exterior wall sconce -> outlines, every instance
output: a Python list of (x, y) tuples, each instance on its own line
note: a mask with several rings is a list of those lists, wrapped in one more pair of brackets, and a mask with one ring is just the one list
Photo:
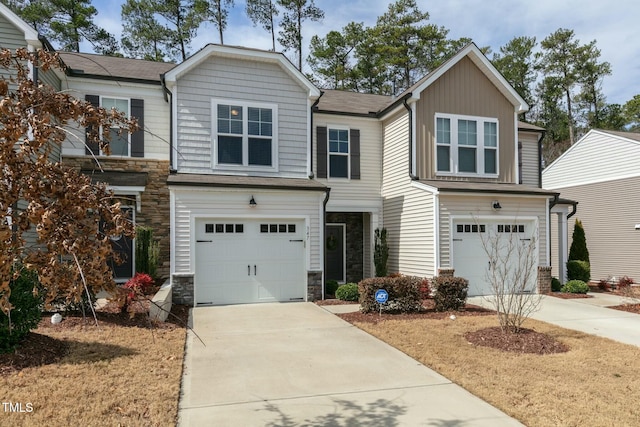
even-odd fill
[(250, 200), (249, 203), (249, 207), (251, 207), (252, 208), (257, 206), (257, 203), (253, 195), (252, 195)]
[(500, 210), (502, 207), (499, 202), (500, 201), (495, 200), (493, 201), (492, 202), (492, 209), (496, 210)]

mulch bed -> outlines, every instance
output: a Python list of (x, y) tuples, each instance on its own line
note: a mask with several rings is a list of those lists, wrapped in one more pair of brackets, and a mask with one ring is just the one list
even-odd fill
[(593, 295), (575, 293), (557, 292), (552, 292), (547, 295), (552, 296), (557, 298), (566, 299), (578, 299), (589, 298), (593, 298)]
[(523, 328), (517, 333), (507, 333), (502, 331), (500, 327), (491, 327), (476, 331), (468, 332), (464, 335), (468, 342), (475, 345), (488, 347), (509, 352), (535, 354), (541, 355), (567, 352), (570, 349), (565, 345), (557, 341), (552, 337), (546, 334), (540, 333), (530, 329)]
[(320, 306), (337, 305), (347, 305), (360, 304), (356, 301), (347, 301), (336, 299), (326, 299), (324, 300), (319, 300), (315, 301), (315, 304)]
[(629, 312), (637, 314), (640, 314), (640, 304), (624, 304), (622, 305), (606, 307), (608, 308)]
[[(67, 341), (58, 339), (33, 331), (27, 335), (14, 352), (0, 354), (0, 377), (27, 368), (55, 363), (68, 353), (69, 345)], [(128, 313), (122, 313), (114, 304), (109, 304), (96, 312), (99, 328), (120, 327), (129, 327), (167, 329), (184, 328), (188, 321), (189, 307), (182, 305), (173, 305), (171, 313), (166, 322), (151, 322), (143, 310), (144, 305), (135, 310), (133, 316)], [(63, 321), (55, 325), (51, 323), (51, 313), (44, 313), (36, 331), (45, 332), (50, 329), (80, 329), (80, 333), (83, 328), (95, 328), (95, 320), (90, 312), (85, 318), (80, 314), (72, 314), (63, 316)]]

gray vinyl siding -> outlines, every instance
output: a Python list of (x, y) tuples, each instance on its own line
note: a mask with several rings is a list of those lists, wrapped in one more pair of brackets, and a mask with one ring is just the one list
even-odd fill
[[(178, 80), (176, 97), (177, 107), (178, 152), (177, 165), (179, 172), (208, 174), (216, 172), (212, 168), (213, 161), (212, 118), (211, 104), (213, 99), (233, 100), (260, 103), (270, 103), (278, 105), (277, 141), (278, 149), (277, 157), (279, 170), (275, 172), (259, 172), (262, 176), (307, 177), (307, 157), (309, 136), (308, 123), (310, 108), (306, 91), (278, 65), (269, 63), (240, 60), (231, 58), (215, 57), (207, 60)], [(248, 169), (245, 173), (257, 174)], [(230, 173), (222, 169), (221, 173)]]
[[(194, 241), (195, 231), (191, 229), (195, 216), (203, 217), (212, 216), (252, 219), (261, 217), (276, 218), (307, 218), (308, 238), (306, 245), (309, 249), (310, 260), (307, 266), (308, 270), (321, 270), (320, 239), (321, 216), (324, 193), (314, 192), (298, 192), (253, 190), (241, 191), (218, 189), (197, 189), (181, 187), (170, 188), (173, 194), (175, 210), (173, 214), (173, 236), (175, 243), (173, 250), (173, 264), (175, 269), (174, 273), (193, 273), (192, 245)], [(252, 209), (248, 207), (248, 201), (252, 195), (256, 198), (258, 207)]]
[[(353, 209), (357, 207), (365, 211), (380, 213), (382, 206), (381, 190), (382, 180), (382, 146), (381, 123), (376, 119), (366, 119), (343, 116), (335, 116), (317, 113), (314, 117), (314, 127), (330, 127), (332, 126), (347, 127), (351, 129), (358, 129), (360, 133), (360, 168), (361, 174), (360, 179), (334, 178), (318, 178), (317, 181), (331, 188), (330, 198), (327, 207), (331, 211), (340, 211), (348, 208)], [(313, 135), (314, 159), (313, 171), (317, 171), (317, 135), (314, 129)]]
[[(67, 78), (61, 82), (63, 89), (78, 99), (84, 100), (86, 95), (111, 96), (116, 97), (140, 99), (144, 100), (144, 119), (145, 126), (144, 159), (169, 160), (170, 134), (170, 110), (169, 103), (164, 100), (162, 89), (159, 85), (144, 85), (131, 83), (75, 78)], [(76, 126), (69, 129), (70, 134), (63, 146), (63, 156), (85, 156), (85, 143), (84, 129)]]
[[(639, 175), (638, 168), (640, 161), (640, 142), (631, 140), (601, 131), (592, 130), (543, 171), (543, 188), (552, 189), (562, 189), (567, 187), (625, 178)], [(563, 189), (561, 197), (565, 197)]]
[[(565, 188), (561, 189), (561, 197), (578, 201), (577, 212), (568, 222), (568, 245), (571, 245), (575, 219), (582, 221), (591, 263), (591, 279), (595, 281), (613, 276), (617, 278), (626, 275), (638, 281), (640, 280), (640, 230), (635, 230), (635, 225), (640, 223), (640, 177), (636, 177)], [(554, 241), (552, 253), (554, 266), (557, 265), (557, 242)]]
[[(416, 112), (417, 166), (418, 176), (422, 179), (431, 179), (435, 177), (435, 114), (440, 113), (493, 118), (497, 118), (499, 123), (498, 137), (499, 151), (499, 173), (498, 182), (513, 183), (514, 178), (517, 143), (515, 139), (515, 110), (512, 104), (478, 68), (471, 59), (465, 57), (423, 91), (417, 104)], [(455, 177), (446, 179), (475, 180), (471, 178)]]
[(519, 132), (519, 141), (522, 146), (521, 150), (522, 162), (522, 170), (520, 171), (522, 178), (522, 184), (538, 187), (541, 185), (539, 173), (540, 169), (540, 165), (538, 145), (538, 138), (539, 134), (535, 133)]
[(384, 150), (383, 157), (383, 166), (384, 170), (382, 190), (384, 211), (383, 209), (384, 226), (387, 230), (387, 235), (389, 250), (388, 271), (427, 277), (433, 276), (436, 270), (434, 247), (435, 230), (434, 217), (434, 197), (430, 193), (412, 186), (409, 176), (409, 131), (408, 114), (404, 112), (385, 121), (383, 125)]
[(13, 50), (20, 48), (26, 48), (27, 46), (24, 33), (16, 27), (2, 15), (0, 15), (0, 48), (7, 48)]
[[(440, 224), (440, 268), (451, 268), (451, 222), (453, 216), (482, 217), (491, 217), (497, 220), (501, 217), (510, 218), (537, 218), (538, 232), (539, 265), (548, 265), (547, 254), (547, 226), (546, 222), (547, 214), (546, 197), (529, 197), (525, 198), (515, 197), (502, 197), (498, 195), (478, 196), (471, 194), (441, 194), (439, 218)], [(503, 208), (498, 213), (491, 208), (491, 202), (498, 199)]]

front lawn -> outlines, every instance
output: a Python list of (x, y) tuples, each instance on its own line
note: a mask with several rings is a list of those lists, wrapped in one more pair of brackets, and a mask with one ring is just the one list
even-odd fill
[(600, 426), (637, 425), (640, 418), (640, 385), (638, 369), (640, 358), (640, 348), (566, 329), (530, 319), (525, 323), (525, 327), (550, 336), (568, 347), (570, 351), (544, 355), (515, 353), (471, 344), (465, 338), (465, 334), (498, 325), (496, 316), (458, 316), (452, 321), (447, 315), (439, 318), (421, 318), (417, 316), (380, 321), (379, 316), (372, 315), (367, 318), (350, 317), (356, 326), (397, 348), (488, 402), (529, 426)]
[[(176, 425), (185, 338), (185, 327), (171, 322), (160, 324), (152, 329), (147, 328), (148, 322), (142, 313), (130, 320), (128, 314), (99, 313), (99, 329), (90, 318), (87, 324), (79, 317), (67, 317), (60, 325), (52, 325), (48, 317), (44, 318), (28, 339), (25, 347), (10, 355), (0, 355), (0, 391), (3, 401), (12, 404), (0, 406), (0, 425), (23, 426), (64, 425), (109, 426), (163, 426)], [(186, 319), (186, 310), (176, 312)]]

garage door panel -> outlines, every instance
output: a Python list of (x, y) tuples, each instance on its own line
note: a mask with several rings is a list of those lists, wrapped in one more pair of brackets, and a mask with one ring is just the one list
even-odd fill
[(224, 304), (298, 300), (306, 296), (306, 249), (304, 220), (293, 220), (255, 219), (242, 221), (227, 219), (197, 220), (197, 238), (206, 242), (196, 244), (196, 302), (202, 304)]

